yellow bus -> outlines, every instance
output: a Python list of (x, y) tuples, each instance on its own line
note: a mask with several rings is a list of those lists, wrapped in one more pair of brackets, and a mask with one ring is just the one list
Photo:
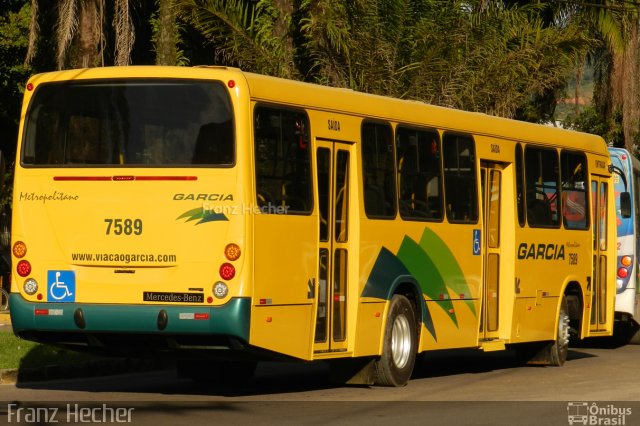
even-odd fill
[(169, 353), (178, 359), (181, 373), (198, 378), (250, 375), (258, 360), (281, 359), (354, 364), (352, 382), (397, 386), (407, 384), (419, 352), (466, 347), (492, 351), (514, 348), (533, 362), (560, 366), (566, 359), (569, 340), (611, 334), (615, 293), (616, 234), (613, 184), (607, 147), (600, 137), (484, 115), (253, 74), (226, 67), (117, 67), (61, 71), (32, 76), (26, 88), (16, 160), (12, 232), (12, 287), (10, 310), (15, 333), (22, 338), (104, 353), (129, 354)]

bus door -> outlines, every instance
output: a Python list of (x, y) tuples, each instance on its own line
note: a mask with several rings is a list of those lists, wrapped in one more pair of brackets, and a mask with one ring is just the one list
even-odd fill
[(482, 301), (482, 314), (480, 320), (480, 340), (495, 339), (499, 337), (499, 300), (500, 294), (499, 290), (500, 260), (500, 232), (502, 180), (502, 168), (498, 163), (481, 162), (481, 177), (483, 212), (484, 223), (483, 230), (485, 237), (482, 249), (484, 266)]
[(590, 288), (591, 294), (591, 306), (590, 331), (602, 331), (606, 330), (607, 320), (607, 252), (608, 244), (616, 243), (612, 241), (608, 241), (608, 232), (607, 225), (608, 209), (611, 208), (608, 204), (608, 192), (610, 189), (605, 179), (593, 175), (591, 183), (593, 228), (593, 274), (591, 278)]
[(352, 146), (342, 142), (318, 141), (316, 154), (318, 187), (319, 229), (318, 278), (316, 296), (316, 316), (314, 352), (347, 351), (347, 328), (348, 262), (350, 262), (348, 245), (350, 236), (349, 211), (352, 208), (349, 203), (352, 184), (349, 179), (352, 159)]

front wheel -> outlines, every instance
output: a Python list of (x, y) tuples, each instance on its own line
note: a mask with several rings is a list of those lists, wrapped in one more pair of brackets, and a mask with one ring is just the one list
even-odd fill
[(417, 345), (416, 317), (413, 306), (405, 296), (395, 294), (391, 300), (385, 329), (382, 356), (374, 362), (375, 372), (375, 384), (383, 386), (403, 386), (407, 384), (411, 376), (415, 364)]

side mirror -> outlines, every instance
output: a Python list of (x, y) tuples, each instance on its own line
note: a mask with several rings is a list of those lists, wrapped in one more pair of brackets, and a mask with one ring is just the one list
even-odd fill
[(630, 193), (625, 191), (620, 193), (620, 213), (623, 219), (624, 218), (630, 218), (631, 216), (631, 200)]

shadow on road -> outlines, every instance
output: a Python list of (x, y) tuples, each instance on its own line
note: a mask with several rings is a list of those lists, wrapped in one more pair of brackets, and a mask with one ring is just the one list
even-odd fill
[[(265, 362), (259, 364), (253, 379), (243, 382), (220, 382), (198, 383), (188, 379), (178, 377), (175, 370), (166, 368), (158, 371), (121, 374), (103, 377), (92, 377), (36, 382), (19, 382), (17, 386), (21, 388), (95, 392), (149, 393), (169, 395), (238, 397), (307, 392), (346, 386), (331, 381), (328, 363), (320, 362), (281, 363)], [(484, 353), (477, 350), (444, 350), (421, 355), (416, 362), (413, 379), (481, 373), (518, 368), (537, 368), (533, 366), (523, 365), (512, 350)], [(596, 356), (580, 350), (573, 349), (568, 352), (568, 362)], [(216, 368), (216, 364), (213, 360), (210, 368)]]

